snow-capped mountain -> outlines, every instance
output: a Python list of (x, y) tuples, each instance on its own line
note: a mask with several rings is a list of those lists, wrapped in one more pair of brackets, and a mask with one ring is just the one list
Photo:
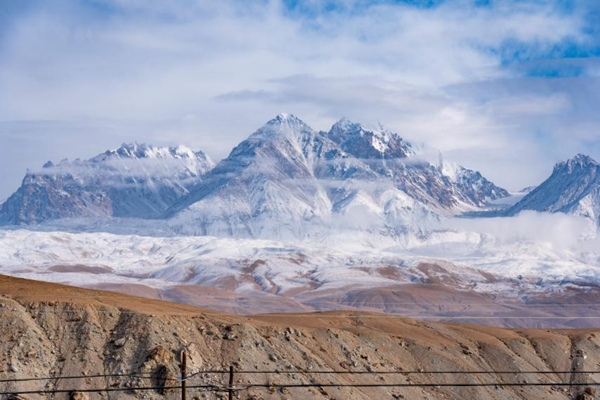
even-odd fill
[(314, 164), (324, 158), (334, 158), (339, 149), (331, 142), (323, 138), (303, 122), (293, 116), (279, 115), (238, 145), (225, 160), (221, 161), (207, 176), (202, 184), (168, 211), (167, 216), (174, 217), (173, 224), (190, 233), (248, 237), (261, 236), (269, 229), (269, 234), (288, 234), (301, 235), (305, 230), (302, 224), (327, 217), (331, 209), (331, 204), (326, 191), (313, 174)]
[(550, 212), (560, 212), (582, 216), (600, 224), (600, 165), (593, 159), (586, 155), (578, 154), (573, 158), (564, 162), (557, 163), (550, 177), (536, 188), (531, 191), (520, 201), (507, 211), (509, 215), (514, 215), (524, 210), (530, 210)]
[(440, 215), (450, 215), (466, 210), (474, 209), (488, 201), (509, 195), (506, 191), (492, 184), (476, 172), (457, 166), (452, 167), (452, 174), (445, 174), (443, 166), (433, 165), (418, 156), (412, 146), (395, 133), (382, 129), (374, 130), (344, 119), (335, 124), (329, 132), (317, 132), (293, 115), (281, 114), (269, 122), (236, 147), (227, 158), (217, 165), (194, 191), (170, 208), (166, 215), (170, 219), (169, 223), (177, 232), (208, 235), (243, 237), (302, 237), (323, 229), (351, 228), (388, 233), (403, 232), (435, 219)]
[(184, 146), (172, 147), (156, 147), (143, 144), (132, 143), (123, 145), (115, 150), (110, 150), (88, 160), (62, 161), (58, 165), (48, 161), (41, 170), (28, 172), (23, 181), (21, 186), (2, 206), (0, 212), (0, 222), (6, 224), (33, 224), (55, 219), (79, 217), (123, 217), (156, 218), (199, 183), (203, 177), (215, 164), (204, 152), (195, 152)]
[(551, 177), (514, 206), (505, 202), (509, 193), (484, 178), (480, 173), (443, 160), (428, 149), (411, 144), (392, 132), (341, 120), (327, 132), (317, 132), (293, 115), (281, 114), (253, 133), (216, 166), (203, 154), (183, 147), (165, 148), (131, 144), (84, 161), (48, 163), (41, 170), (28, 173), (20, 189), (1, 206), (0, 217), (5, 224), (28, 224), (51, 221), (36, 227), (0, 228), (0, 270), (3, 274), (128, 291), (133, 287), (146, 293), (173, 293), (173, 300), (190, 301), (195, 285), (204, 286), (197, 291), (212, 293), (207, 285), (232, 296), (261, 299), (279, 294), (304, 306), (319, 309), (350, 305), (406, 313), (405, 307), (388, 308), (389, 304), (422, 303), (415, 290), (441, 304), (479, 300), (479, 296), (498, 302), (540, 299), (545, 305), (556, 299), (583, 304), (598, 295), (599, 269), (598, 239), (595, 228), (585, 220), (559, 214), (522, 213), (513, 218), (482, 219), (444, 218), (468, 211), (489, 210), (488, 204), (504, 199), (503, 207), (492, 211), (496, 217), (525, 210), (572, 212), (598, 221), (598, 163), (583, 155), (557, 165)]
[(29, 171), (19, 189), (1, 206), (0, 222), (6, 224), (31, 224), (60, 219), (84, 217), (88, 218), (127, 217), (168, 220), (159, 224), (176, 233), (233, 237), (300, 238), (348, 229), (394, 236), (399, 233), (419, 231), (440, 217), (475, 209), (489, 202), (509, 195), (505, 190), (494, 185), (477, 172), (443, 161), (435, 165), (420, 156), (419, 151), (397, 134), (382, 127), (372, 128), (343, 119), (338, 122), (327, 132), (318, 132), (293, 115), (280, 114), (235, 147), (227, 158), (215, 166), (205, 154), (182, 147), (162, 148), (132, 143), (101, 154), (88, 160), (63, 161), (55, 165), (49, 161), (40, 171)]
[(338, 144), (341, 149), (359, 159), (393, 159), (404, 158), (415, 155), (415, 152), (410, 144), (406, 142), (398, 135), (389, 131), (382, 127), (378, 129), (369, 129), (360, 124), (352, 122), (345, 118), (335, 123), (329, 132), (325, 133), (326, 137)]

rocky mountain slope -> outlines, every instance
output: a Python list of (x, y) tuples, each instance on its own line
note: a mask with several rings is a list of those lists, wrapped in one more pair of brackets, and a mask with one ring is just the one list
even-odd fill
[(19, 188), (0, 208), (0, 223), (17, 225), (34, 224), (50, 220), (81, 217), (122, 217), (155, 218), (159, 216), (170, 206), (186, 194), (201, 181), (202, 176), (214, 166), (212, 160), (202, 152), (195, 152), (183, 146), (167, 148), (150, 146), (143, 144), (132, 143), (122, 145), (119, 149), (107, 151), (88, 160), (62, 161), (56, 165), (49, 161), (41, 170), (28, 172)]
[[(131, 144), (84, 161), (48, 163), (39, 171), (29, 172), (18, 190), (0, 208), (0, 224), (23, 225), (83, 217), (104, 223), (106, 217), (148, 219), (166, 218), (170, 221), (155, 223), (178, 234), (210, 235), (236, 237), (303, 238), (327, 232), (349, 229), (393, 235), (418, 230), (440, 216), (476, 209), (489, 202), (509, 195), (505, 190), (494, 185), (477, 172), (449, 164), (434, 165), (422, 158), (413, 147), (398, 135), (383, 128), (371, 129), (344, 119), (335, 124), (329, 132), (317, 132), (293, 115), (280, 114), (239, 144), (214, 170), (212, 161), (202, 152), (193, 152), (185, 147), (165, 148)], [(116, 221), (119, 227), (130, 222)]]
[(600, 225), (600, 164), (588, 156), (580, 154), (569, 160), (556, 164), (550, 177), (536, 188), (531, 191), (520, 201), (507, 211), (509, 215), (514, 215), (524, 210), (531, 210), (549, 212), (561, 212), (581, 216), (589, 219)]
[[(31, 399), (54, 398), (178, 399), (181, 393), (163, 386), (178, 376), (181, 351), (185, 349), (188, 355), (188, 373), (193, 374), (203, 371), (225, 370), (232, 366), (238, 371), (277, 371), (281, 373), (235, 374), (234, 387), (242, 389), (252, 383), (272, 384), (272, 388), (253, 388), (236, 391), (235, 399), (368, 399), (379, 398), (402, 399), (581, 399), (585, 386), (567, 386), (597, 382), (599, 377), (577, 372), (596, 370), (600, 360), (600, 330), (512, 330), (476, 326), (421, 322), (410, 319), (363, 312), (338, 312), (311, 314), (287, 314), (241, 317), (178, 304), (0, 276), (0, 376), (2, 380), (35, 377), (87, 375), (89, 378), (14, 382), (0, 382), (0, 393), (39, 390), (64, 390), (62, 394), (42, 396), (26, 395)], [(276, 384), (406, 384), (493, 383), (484, 387), (341, 387), (279, 388)], [(227, 386), (228, 376), (212, 372), (189, 377), (188, 386), (203, 385)], [(576, 371), (572, 373), (526, 374), (432, 374), (428, 371), (482, 371)], [(225, 394), (188, 388), (188, 398), (222, 399)], [(68, 393), (77, 390), (105, 387), (126, 391), (97, 394)], [(501, 383), (550, 383), (565, 382), (566, 386), (505, 386)], [(315, 371), (369, 371), (375, 374), (320, 374)], [(139, 374), (134, 376), (92, 377), (107, 374)], [(143, 391), (133, 388), (156, 386), (157, 390)], [(376, 374), (384, 371), (405, 373)]]
[(411, 145), (396, 134), (383, 129), (373, 130), (347, 120), (342, 120), (335, 124), (329, 132), (317, 132), (293, 115), (281, 114), (269, 122), (236, 147), (227, 158), (217, 165), (194, 191), (170, 208), (167, 214), (172, 228), (179, 233), (240, 237), (301, 238), (329, 229), (357, 228), (363, 231), (386, 232), (390, 234), (414, 230), (441, 215), (448, 215), (469, 209), (474, 209), (492, 200), (509, 195), (506, 191), (492, 184), (476, 172), (460, 167), (455, 167), (451, 176), (443, 173), (444, 167), (433, 165), (418, 156)]

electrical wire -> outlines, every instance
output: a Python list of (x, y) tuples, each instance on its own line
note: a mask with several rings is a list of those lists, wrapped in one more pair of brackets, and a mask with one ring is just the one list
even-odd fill
[[(546, 383), (536, 382), (529, 383), (525, 382), (510, 383), (500, 382), (493, 382), (489, 383), (393, 383), (359, 384), (355, 383), (347, 384), (325, 383), (297, 384), (278, 384), (274, 383), (258, 384), (252, 384), (235, 387), (211, 385), (189, 385), (185, 389), (196, 389), (216, 392), (237, 391), (244, 391), (252, 389), (280, 389), (307, 388), (311, 387), (322, 388), (431, 388), (454, 387), (493, 387), (495, 388), (506, 387), (593, 387), (600, 386), (600, 383), (558, 382), (550, 382)], [(53, 394), (78, 392), (83, 393), (115, 392), (134, 391), (147, 391), (154, 390), (158, 391), (175, 390), (181, 390), (184, 386), (154, 386), (152, 387), (108, 388), (84, 389), (29, 390), (25, 391), (0, 392), (0, 396), (42, 394)]]
[[(525, 371), (481, 370), (452, 370), (438, 371), (410, 370), (406, 371), (398, 370), (374, 371), (354, 370), (315, 370), (297, 369), (295, 370), (234, 370), (235, 375), (246, 375), (267, 374), (272, 375), (295, 374), (313, 374), (324, 375), (328, 374), (341, 375), (447, 375), (480, 375), (484, 374), (499, 375), (541, 375), (578, 374), (596, 375), (600, 374), (600, 370), (591, 370), (577, 371), (573, 370), (563, 371), (548, 370), (536, 371), (529, 370)], [(132, 378), (152, 379), (155, 376), (144, 374), (97, 374), (93, 375), (82, 375), (39, 377), (32, 377), (8, 379), (1, 379), (0, 383), (20, 382), (24, 382), (48, 380), (64, 380), (123, 377)], [(179, 377), (167, 378), (167, 380), (186, 380), (196, 376), (211, 374), (229, 374), (230, 370), (205, 370), (189, 374), (184, 377)]]
[(0, 383), (17, 382), (39, 381), (44, 380), (64, 380), (96, 378), (124, 377), (137, 378), (144, 378), (151, 379), (152, 377), (151, 375), (125, 374), (96, 374), (92, 375), (87, 375), (65, 376), (43, 377), (32, 377), (12, 379), (1, 379)]
[[(399, 371), (395, 370), (391, 371), (365, 371), (313, 370), (288, 370), (284, 371), (280, 370), (250, 371), (236, 370), (233, 372), (237, 375), (246, 375), (267, 374), (272, 375), (295, 374), (315, 374), (324, 375), (328, 374), (341, 375), (437, 375), (480, 375), (484, 374), (497, 375), (533, 375), (537, 374), (542, 375), (577, 374), (597, 375), (600, 374), (600, 370), (580, 371), (568, 370), (570, 371), (502, 371), (486, 370), (464, 371), (455, 370), (441, 371)], [(200, 371), (188, 375), (184, 378), (186, 379), (205, 374), (229, 374), (231, 371), (220, 370), (215, 371)]]

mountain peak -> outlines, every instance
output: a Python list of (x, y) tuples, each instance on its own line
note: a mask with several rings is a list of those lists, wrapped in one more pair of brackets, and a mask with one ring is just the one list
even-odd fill
[(380, 126), (377, 128), (368, 127), (362, 124), (353, 122), (346, 118), (343, 118), (334, 124), (326, 136), (339, 145), (345, 151), (361, 159), (403, 158), (408, 157), (414, 154), (414, 151), (409, 143), (405, 142), (398, 134), (391, 132)]
[(106, 154), (113, 154), (117, 155), (121, 157), (130, 158), (139, 158), (152, 146), (149, 146), (144, 143), (139, 143), (136, 141), (126, 143), (122, 143), (120, 147), (112, 151), (108, 150), (107, 149)]
[(299, 124), (306, 125), (304, 122), (294, 115), (292, 114), (284, 113), (280, 113), (274, 118), (267, 122), (267, 125), (271, 125), (292, 124)]
[(360, 123), (355, 122), (345, 117), (343, 117), (332, 126), (330, 133), (337, 134), (351, 135), (355, 135), (359, 134), (362, 135), (367, 132), (372, 132), (378, 134), (382, 133), (364, 125)]
[(212, 163), (206, 154), (200, 151), (196, 152), (192, 150), (187, 146), (181, 145), (174, 147), (161, 147), (135, 142), (124, 143), (118, 148), (111, 150), (107, 150), (103, 153), (91, 159), (90, 161), (97, 162), (101, 162), (110, 159), (166, 159), (170, 158), (181, 159), (188, 159), (192, 160), (197, 158), (209, 160), (212, 165)]
[(581, 153), (580, 153), (576, 155), (570, 160), (567, 161), (573, 163), (586, 164), (597, 164), (595, 160), (589, 156)]
[(346, 130), (353, 126), (361, 126), (361, 124), (356, 123), (352, 121), (346, 117), (343, 117), (335, 123), (332, 127), (332, 131), (335, 127), (337, 129), (341, 129)]
[(269, 140), (276, 138), (288, 137), (297, 139), (306, 135), (315, 132), (307, 124), (292, 114), (282, 113), (269, 121), (250, 136), (250, 139)]
[(75, 159), (71, 162), (65, 159), (56, 164), (49, 162), (45, 163), (42, 171), (28, 171), (19, 189), (6, 202), (7, 206), (0, 209), (0, 223), (21, 224), (38, 223), (59, 218), (90, 217), (114, 217), (157, 218), (168, 208), (191, 191), (214, 166), (213, 161), (201, 151), (194, 152), (185, 146), (169, 147), (157, 147), (132, 141), (112, 150), (108, 150), (88, 160)]
[(586, 168), (590, 166), (597, 166), (599, 165), (594, 159), (589, 156), (579, 153), (569, 160), (560, 162), (555, 165), (554, 171), (557, 171), (566, 168), (569, 174), (575, 169), (578, 168)]
[(571, 159), (557, 163), (550, 177), (524, 197), (507, 212), (508, 215), (515, 215), (524, 210), (532, 210), (540, 212), (559, 212), (577, 215), (590, 219), (596, 223), (600, 223), (600, 213), (598, 209), (600, 202), (599, 192), (600, 184), (600, 165), (592, 158), (583, 154), (578, 154)]
[(386, 129), (380, 123), (376, 126), (367, 125), (360, 123), (354, 122), (345, 117), (334, 124), (330, 130), (329, 135), (332, 136), (367, 136), (371, 138), (376, 138), (386, 143), (393, 139), (398, 139), (402, 140), (399, 135)]

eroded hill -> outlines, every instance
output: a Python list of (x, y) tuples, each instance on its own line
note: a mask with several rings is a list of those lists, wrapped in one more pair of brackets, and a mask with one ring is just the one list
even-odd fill
[[(168, 302), (0, 276), (0, 380), (33, 377), (86, 375), (90, 378), (0, 383), (0, 391), (63, 390), (67, 392), (55, 395), (23, 395), (28, 398), (69, 398), (71, 389), (162, 386), (166, 379), (179, 376), (180, 351), (187, 348), (189, 374), (205, 370), (224, 370), (232, 366), (237, 370), (251, 371), (276, 370), (282, 374), (236, 374), (234, 383), (237, 388), (253, 383), (337, 383), (341, 384), (364, 383), (372, 384), (417, 383), (563, 382), (584, 383), (600, 377), (577, 373), (499, 375), (495, 374), (431, 374), (426, 371), (570, 371), (597, 370), (600, 362), (600, 329), (574, 330), (514, 330), (458, 324), (432, 323), (374, 313), (342, 312), (264, 315), (244, 317)], [(260, 388), (236, 392), (236, 398), (294, 399), (570, 399), (584, 387), (535, 386), (517, 387), (490, 386), (486, 387), (430, 387), (422, 388), (368, 387)], [(178, 391), (128, 391), (84, 394), (90, 398), (125, 398), (170, 399), (181, 398)], [(190, 377), (188, 386), (205, 385), (226, 386), (228, 376), (214, 373)], [(318, 374), (313, 371), (422, 371), (418, 374), (355, 375), (347, 374)], [(226, 394), (192, 388), (188, 390), (188, 398), (213, 399)], [(141, 374), (145, 377), (90, 377), (94, 375), (126, 374)]]

